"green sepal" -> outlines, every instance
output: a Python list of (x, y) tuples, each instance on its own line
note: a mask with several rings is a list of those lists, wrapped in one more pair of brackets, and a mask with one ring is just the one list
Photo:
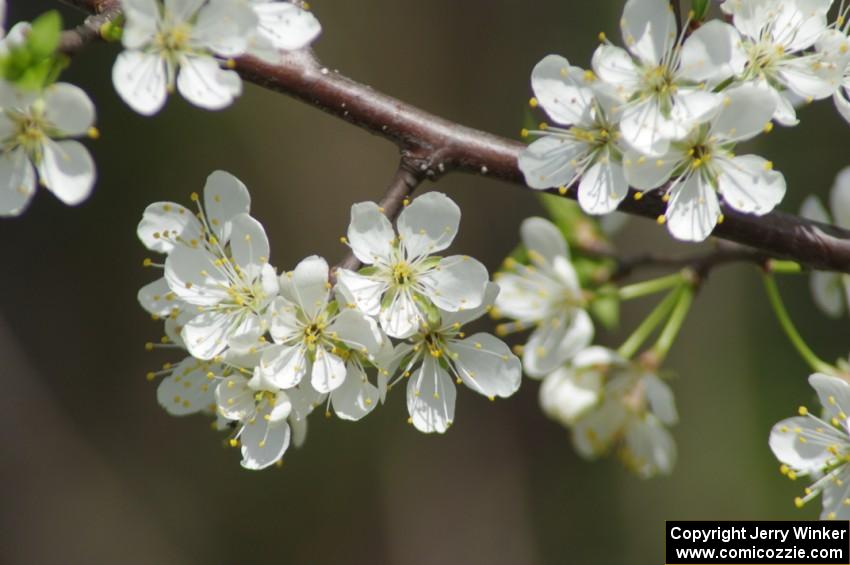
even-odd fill
[(705, 19), (708, 11), (710, 7), (710, 0), (692, 0), (691, 4), (693, 13), (693, 19), (696, 21), (701, 21)]
[(599, 294), (594, 298), (590, 304), (589, 311), (593, 318), (603, 325), (607, 330), (613, 330), (617, 328), (619, 324), (620, 308), (620, 301), (617, 295), (617, 286), (609, 285), (599, 288)]

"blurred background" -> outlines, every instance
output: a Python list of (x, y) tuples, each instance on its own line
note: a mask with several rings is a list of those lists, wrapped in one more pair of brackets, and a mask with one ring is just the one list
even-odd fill
[[(380, 197), (397, 163), (396, 147), (302, 104), (250, 85), (231, 110), (213, 114), (189, 106), (177, 96), (152, 120), (135, 115), (114, 93), (109, 75), (118, 46), (94, 45), (79, 55), (63, 78), (86, 88), (98, 107), (101, 140), (89, 143), (100, 177), (92, 198), (77, 208), (68, 208), (42, 190), (22, 218), (0, 220), (0, 387), (0, 478), (2, 485), (0, 560), (4, 563), (490, 563), (662, 563), (665, 519), (812, 519), (819, 514), (819, 501), (797, 511), (792, 502), (805, 485), (783, 479), (766, 442), (771, 425), (814, 398), (805, 381), (809, 371), (780, 334), (754, 269), (739, 265), (717, 270), (703, 290), (668, 363), (682, 419), (674, 431), (680, 452), (674, 476), (641, 482), (612, 459), (588, 464), (573, 452), (566, 431), (540, 414), (537, 382), (526, 381), (517, 396), (494, 404), (464, 388), (459, 392), (456, 423), (446, 436), (425, 436), (407, 425), (402, 393), (357, 425), (314, 416), (305, 447), (288, 452), (284, 467), (254, 474), (240, 469), (238, 451), (226, 448), (204, 418), (175, 419), (159, 408), (145, 373), (174, 358), (163, 352), (146, 353), (143, 343), (159, 338), (161, 330), (137, 305), (135, 292), (157, 274), (141, 267), (147, 253), (134, 234), (145, 205), (158, 200), (187, 201), (215, 168), (229, 170), (251, 189), (254, 215), (265, 225), (272, 243), (272, 263), (285, 270), (314, 252), (334, 263), (346, 252), (337, 240), (347, 227), (350, 203)], [(615, 39), (622, 2), (543, 0), (371, 0), (367, 2), (315, 0), (312, 7), (325, 28), (315, 50), (327, 66), (442, 116), (516, 138), (529, 96), (528, 77), (535, 62), (552, 51), (587, 67), (600, 29)], [(755, 148), (785, 173), (790, 188), (782, 209), (795, 211), (807, 193), (826, 195), (837, 171), (848, 163), (848, 128), (827, 101), (802, 110), (802, 124), (793, 130), (778, 129)], [(465, 215), (454, 250), (481, 258), (493, 271), (516, 243), (519, 221), (542, 211), (532, 194), (492, 180), (450, 175), (438, 185), (460, 203)], [(813, 307), (805, 275), (779, 281), (793, 318), (821, 356), (830, 361), (847, 354), (848, 319), (829, 321)], [(618, 239), (626, 253), (649, 248), (684, 254), (694, 249), (672, 243), (654, 222), (631, 220)], [(628, 306), (620, 333), (600, 333), (599, 342), (617, 347), (652, 303)], [(59, 6), (49, 0), (11, 0), (11, 23)], [(67, 28), (80, 23), (84, 15), (62, 8)]]

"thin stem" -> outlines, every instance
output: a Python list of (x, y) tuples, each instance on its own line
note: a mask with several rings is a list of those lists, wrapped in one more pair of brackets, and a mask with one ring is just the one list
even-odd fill
[(631, 358), (648, 338), (656, 329), (670, 314), (676, 304), (677, 304), (682, 287), (678, 287), (671, 291), (655, 308), (627, 339), (618, 350), (618, 354), (626, 359)]
[(659, 365), (664, 360), (678, 335), (693, 302), (695, 291), (694, 285), (686, 284), (681, 289), (675, 307), (659, 337), (651, 351), (651, 357), (655, 363)]
[(764, 284), (767, 296), (781, 327), (799, 354), (810, 367), (813, 371), (831, 374), (835, 373), (834, 367), (820, 359), (807, 345), (795, 327), (784, 305), (774, 276), (770, 273), (765, 273), (763, 277)]
[(620, 299), (624, 301), (638, 298), (658, 293), (676, 286), (682, 283), (685, 279), (684, 275), (680, 272), (649, 280), (621, 287), (617, 292)]

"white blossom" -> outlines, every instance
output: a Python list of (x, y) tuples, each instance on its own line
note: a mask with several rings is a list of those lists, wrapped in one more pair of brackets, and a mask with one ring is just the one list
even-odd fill
[(427, 318), (427, 312), (434, 307), (453, 312), (476, 308), (481, 304), (489, 276), (486, 269), (480, 262), (467, 256), (451, 256), (442, 258), (432, 254), (445, 250), (456, 237), (461, 215), (460, 210), (452, 200), (440, 193), (428, 193), (417, 198), (401, 212), (397, 220), (398, 236), (389, 220), (375, 203), (367, 202), (353, 205), (347, 240), (355, 256), (367, 266), (358, 273), (342, 268), (337, 273), (338, 283), (353, 300), (357, 307), (368, 315), (378, 317), (382, 328), (391, 337), (404, 338), (414, 334)]
[[(583, 363), (574, 369), (572, 386), (581, 386), (587, 398), (579, 413), (575, 409), (576, 400), (572, 398), (572, 405), (563, 407), (571, 414), (573, 443), (580, 455), (588, 459), (595, 459), (615, 449), (625, 466), (642, 478), (650, 478), (659, 474), (666, 475), (672, 471), (676, 458), (676, 445), (666, 426), (676, 424), (678, 417), (672, 391), (656, 374), (637, 364), (626, 361), (613, 352), (599, 349), (575, 357)], [(604, 375), (604, 385), (601, 389), (577, 379), (579, 375), (586, 372)], [(559, 412), (554, 412), (557, 419), (568, 424)], [(590, 405), (594, 396), (598, 399), (595, 406)]]
[(847, 464), (850, 459), (850, 386), (843, 378), (816, 373), (809, 377), (809, 383), (816, 392), (823, 408), (822, 417), (814, 416), (804, 406), (799, 409), (799, 416), (786, 419), (776, 424), (771, 431), (769, 444), (776, 457), (782, 462), (782, 472), (793, 479), (799, 476), (812, 476), (813, 482), (806, 490), (805, 496), (795, 499), (796, 505), (800, 507), (817, 496), (822, 495), (823, 508), (820, 519), (837, 520), (850, 520), (850, 469)]
[(611, 350), (593, 345), (577, 353), (570, 361), (544, 377), (540, 387), (539, 398), (543, 412), (553, 419), (568, 427), (572, 426), (583, 416), (598, 405), (602, 397), (607, 367), (611, 364), (613, 358)]
[(783, 175), (773, 170), (771, 162), (754, 155), (736, 156), (732, 151), (736, 143), (752, 138), (762, 132), (769, 123), (775, 107), (775, 99), (766, 87), (746, 84), (724, 91), (722, 110), (707, 124), (695, 129), (682, 141), (671, 144), (669, 153), (657, 158), (649, 158), (637, 152), (628, 152), (624, 158), (626, 177), (630, 184), (640, 190), (652, 190), (662, 186), (669, 201), (664, 218), (671, 234), (678, 239), (689, 241), (702, 241), (708, 237), (721, 217), (719, 194), (730, 207), (741, 212), (762, 215), (771, 211), (784, 197), (786, 185)]
[(593, 214), (605, 214), (615, 209), (629, 192), (622, 168), (622, 148), (619, 143), (620, 135), (613, 113), (616, 99), (601, 88), (594, 88), (595, 78), (592, 73), (570, 65), (563, 57), (549, 55), (536, 65), (532, 73), (532, 85), (535, 95), (534, 103), (538, 103), (557, 124), (532, 133), (541, 137), (520, 154), (519, 165), (529, 186), (536, 189), (559, 188), (564, 191), (578, 182), (578, 201), (584, 211)]
[(744, 56), (745, 66), (737, 73), (739, 80), (759, 82), (768, 86), (776, 102), (774, 119), (782, 125), (794, 125), (798, 123), (793, 102), (794, 95), (808, 101), (826, 98), (836, 93), (846, 64), (819, 52), (810, 51), (827, 30), (827, 13), (833, 0), (726, 0), (721, 6), (724, 12), (731, 16), (739, 34), (733, 44), (738, 57)]
[(499, 335), (535, 328), (523, 350), (523, 367), (529, 376), (540, 378), (552, 372), (591, 342), (594, 332), (592, 321), (584, 309), (585, 301), (576, 272), (570, 261), (569, 251), (563, 236), (556, 226), (544, 218), (535, 217), (524, 220), (521, 227), (521, 238), (532, 264), (525, 265), (509, 259), (506, 263), (508, 271), (498, 273), (494, 279), (501, 289), (495, 304), (497, 314), (516, 321), (499, 325), (496, 331)]
[(274, 344), (264, 349), (261, 361), (261, 369), (265, 379), (279, 388), (288, 389), (297, 385), (308, 375), (311, 386), (320, 393), (340, 392), (332, 398), (337, 412), (349, 419), (362, 412), (351, 405), (361, 401), (370, 405), (378, 398), (376, 393), (367, 399), (361, 395), (369, 393), (362, 360), (372, 358), (380, 349), (383, 339), (375, 323), (361, 312), (352, 308), (341, 308), (332, 298), (328, 264), (323, 258), (312, 256), (301, 261), (294, 270), (280, 276), (280, 295), (270, 308), (270, 331)]
[(304, 48), (314, 41), (321, 31), (321, 25), (312, 13), (288, 1), (262, 0), (247, 0), (258, 19), (257, 27), (249, 43), (248, 53), (271, 63), (277, 63), (281, 56), (281, 51), (290, 51)]
[(454, 422), (456, 391), (454, 380), (491, 399), (508, 397), (518, 390), (521, 382), (521, 363), (504, 342), (487, 333), (477, 333), (467, 337), (462, 330), (463, 326), (479, 318), (489, 310), (499, 291), (497, 285), (489, 283), (483, 301), (477, 308), (455, 312), (439, 311), (439, 319), (428, 325), (420, 327), (418, 332), (396, 347), (394, 365), (399, 367), (400, 379), (407, 378), (407, 405), (411, 423), (420, 431), (427, 433), (444, 433)]
[[(850, 229), (850, 166), (840, 172), (837, 176), (830, 193), (830, 204), (831, 214), (829, 214), (817, 197), (813, 195), (808, 196), (804, 202), (800, 212), (802, 216), (823, 223), (832, 223), (844, 229)], [(810, 283), (811, 289), (815, 302), (821, 310), (830, 316), (836, 318), (842, 315), (847, 310), (847, 306), (850, 301), (850, 275), (845, 273), (814, 271), (811, 276)]]
[(88, 135), (96, 137), (97, 133), (93, 126), (95, 118), (95, 108), (88, 96), (78, 87), (65, 83), (56, 83), (41, 91), (22, 90), (4, 81), (0, 81), (0, 170), (0, 215), (12, 216), (21, 214), (30, 202), (36, 187), (36, 180), (66, 204), (77, 205), (88, 197), (95, 182), (95, 165), (87, 149), (80, 143), (70, 138)]
[(122, 40), (125, 48), (116, 61), (112, 72), (113, 83), (120, 96), (136, 111), (144, 115), (152, 115), (159, 111), (165, 103), (168, 93), (176, 89), (192, 104), (210, 110), (218, 110), (230, 105), (242, 90), (241, 80), (234, 71), (223, 69), (215, 56), (234, 57), (245, 53), (258, 24), (257, 16), (248, 4), (235, 0), (164, 0), (164, 5), (158, 0), (120, 0), (126, 20)]
[[(598, 47), (593, 57), (593, 68), (598, 77), (615, 88), (624, 102), (619, 109), (620, 129), (625, 140), (636, 149), (650, 155), (666, 154), (670, 141), (684, 138), (693, 127), (709, 118), (721, 103), (721, 97), (712, 91), (713, 87), (733, 74), (741, 62), (734, 59), (734, 51), (729, 47), (735, 30), (727, 24), (717, 21), (702, 26), (683, 42), (684, 34), (678, 33), (675, 17), (668, 0), (628, 0), (624, 8), (620, 29), (629, 52), (606, 42)], [(711, 69), (707, 68), (706, 60), (711, 61)]]

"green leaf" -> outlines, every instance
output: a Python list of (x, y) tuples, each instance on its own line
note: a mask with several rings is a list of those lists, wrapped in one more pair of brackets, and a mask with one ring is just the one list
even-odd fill
[(41, 15), (32, 22), (30, 31), (27, 37), (26, 46), (34, 58), (40, 59), (49, 57), (54, 54), (59, 44), (62, 28), (62, 18), (58, 11), (52, 10)]

